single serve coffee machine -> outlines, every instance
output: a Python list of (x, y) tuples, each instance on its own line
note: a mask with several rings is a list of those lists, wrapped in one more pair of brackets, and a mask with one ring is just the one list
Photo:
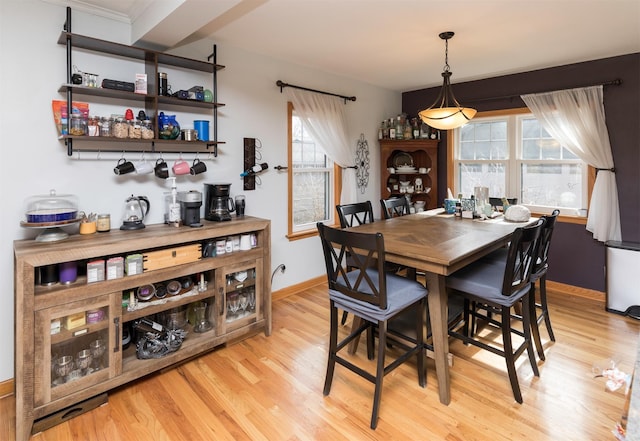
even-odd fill
[(205, 219), (213, 221), (231, 221), (231, 215), (229, 214), (235, 210), (235, 205), (233, 200), (230, 196), (230, 183), (220, 183), (206, 184), (205, 182)]
[(180, 205), (180, 209), (182, 224), (187, 226), (196, 227), (202, 226), (200, 219), (200, 209), (202, 205), (202, 193), (195, 190), (191, 190), (189, 191), (184, 191), (178, 192), (178, 198)]

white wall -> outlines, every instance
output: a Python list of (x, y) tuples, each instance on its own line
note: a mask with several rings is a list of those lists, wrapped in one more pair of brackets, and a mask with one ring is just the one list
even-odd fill
[[(65, 99), (57, 90), (65, 80), (65, 47), (56, 43), (65, 19), (65, 8), (34, 0), (3, 0), (0, 4), (0, 40), (2, 59), (0, 70), (0, 148), (3, 170), (0, 176), (3, 204), (0, 219), (0, 332), (4, 351), (0, 359), (0, 382), (13, 378), (14, 303), (13, 286), (13, 240), (34, 238), (37, 232), (21, 228), (26, 199), (54, 188), (59, 192), (78, 195), (80, 209), (86, 212), (111, 213), (112, 227), (118, 227), (125, 198), (131, 194), (148, 195), (152, 204), (148, 223), (163, 222), (163, 192), (167, 190), (166, 183), (153, 177), (115, 176), (112, 170), (120, 154), (102, 153), (100, 160), (93, 152), (68, 157), (63, 143), (58, 140), (52, 117), (51, 99)], [(377, 128), (380, 121), (398, 113), (401, 106), (401, 94), (250, 53), (218, 44), (218, 62), (228, 67), (218, 75), (218, 100), (226, 104), (219, 114), (219, 140), (226, 140), (217, 159), (207, 160), (208, 171), (200, 179), (184, 178), (178, 180), (178, 188), (202, 190), (204, 182), (231, 182), (232, 195), (243, 193), (247, 196), (247, 214), (272, 219), (272, 267), (284, 262), (288, 270), (283, 274), (277, 273), (272, 284), (275, 291), (325, 273), (318, 238), (289, 242), (285, 237), (287, 229), (287, 175), (271, 169), (261, 176), (262, 184), (254, 191), (242, 192), (243, 137), (253, 137), (261, 140), (263, 159), (271, 166), (287, 164), (286, 98), (275, 85), (276, 80), (337, 93), (357, 96), (357, 101), (347, 103), (349, 130), (354, 149), (361, 133), (365, 135), (371, 151), (371, 177), (365, 194), (357, 193), (360, 200), (378, 200), (379, 194)], [(94, 16), (73, 12), (73, 32), (129, 45), (130, 26)], [(73, 59), (79, 68), (110, 78), (121, 79), (137, 67), (92, 55), (79, 54)], [(194, 44), (180, 50), (180, 55), (204, 60), (211, 51), (211, 42)], [(98, 113), (110, 107), (91, 106)], [(178, 155), (163, 155), (172, 163)], [(181, 124), (187, 125), (192, 118), (185, 116)], [(127, 158), (137, 160), (140, 154), (130, 154)], [(180, 74), (173, 74), (176, 82), (181, 79)]]

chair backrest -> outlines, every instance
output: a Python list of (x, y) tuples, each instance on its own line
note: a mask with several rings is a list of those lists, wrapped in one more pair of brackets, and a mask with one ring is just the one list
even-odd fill
[(515, 230), (511, 237), (505, 269), (502, 288), (502, 295), (509, 296), (522, 289), (529, 286), (532, 272), (534, 267), (535, 261), (538, 255), (538, 250), (542, 230), (546, 220), (541, 218), (534, 224), (519, 228)]
[(374, 222), (373, 211), (372, 205), (370, 201), (362, 202), (341, 205), (337, 205), (336, 209), (338, 213), (341, 228), (346, 228), (368, 223)]
[(551, 215), (542, 216), (541, 218), (545, 220), (545, 223), (541, 233), (540, 244), (539, 243), (537, 258), (534, 264), (533, 273), (541, 273), (547, 269), (548, 265), (548, 254), (553, 231), (558, 216), (561, 210), (555, 209)]
[[(329, 227), (319, 222), (317, 226), (322, 244), (328, 280), (329, 289), (335, 290), (352, 298), (370, 303), (383, 309), (387, 308), (386, 275), (384, 269), (385, 253), (383, 237), (381, 233), (360, 233), (346, 229), (338, 229)], [(351, 254), (350, 271), (346, 269), (346, 256)]]
[(401, 196), (387, 199), (381, 199), (380, 201), (382, 212), (384, 219), (390, 219), (394, 217), (402, 216), (410, 214), (410, 209), (408, 201), (406, 197)]

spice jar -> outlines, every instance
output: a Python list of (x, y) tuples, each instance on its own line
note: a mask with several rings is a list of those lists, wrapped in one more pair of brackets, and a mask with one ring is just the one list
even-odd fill
[(116, 118), (112, 127), (112, 136), (119, 138), (127, 138), (129, 135), (129, 124), (124, 118), (120, 117)]
[(69, 134), (75, 136), (82, 136), (86, 134), (82, 116), (83, 115), (75, 113), (71, 115), (71, 119), (69, 127)]
[(110, 231), (110, 214), (99, 214), (97, 220), (97, 231), (100, 232), (106, 232)]
[(112, 135), (112, 129), (113, 119), (112, 119), (108, 117), (102, 117), (100, 123), (100, 136), (103, 137), (111, 137)]

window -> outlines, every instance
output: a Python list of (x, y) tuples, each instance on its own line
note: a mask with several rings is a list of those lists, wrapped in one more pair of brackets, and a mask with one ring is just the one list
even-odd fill
[(552, 138), (531, 113), (520, 110), (516, 113), (496, 112), (488, 116), (479, 115), (466, 125), (454, 131), (453, 164), (454, 187), (457, 192), (467, 196), (472, 194), (476, 185), (489, 187), (490, 196), (516, 198), (520, 204), (524, 204), (536, 213), (549, 213), (555, 208), (560, 208), (563, 215), (581, 215), (581, 209), (588, 207), (588, 169), (587, 165)]
[(340, 186), (336, 184), (336, 178), (340, 175), (339, 170), (325, 153), (321, 146), (315, 142), (305, 127), (301, 119), (297, 117), (291, 103), (289, 103), (289, 167), (288, 171), (289, 179), (289, 239), (295, 239), (317, 234), (316, 223), (321, 222), (331, 225), (335, 225), (335, 205), (339, 203), (339, 194)]

